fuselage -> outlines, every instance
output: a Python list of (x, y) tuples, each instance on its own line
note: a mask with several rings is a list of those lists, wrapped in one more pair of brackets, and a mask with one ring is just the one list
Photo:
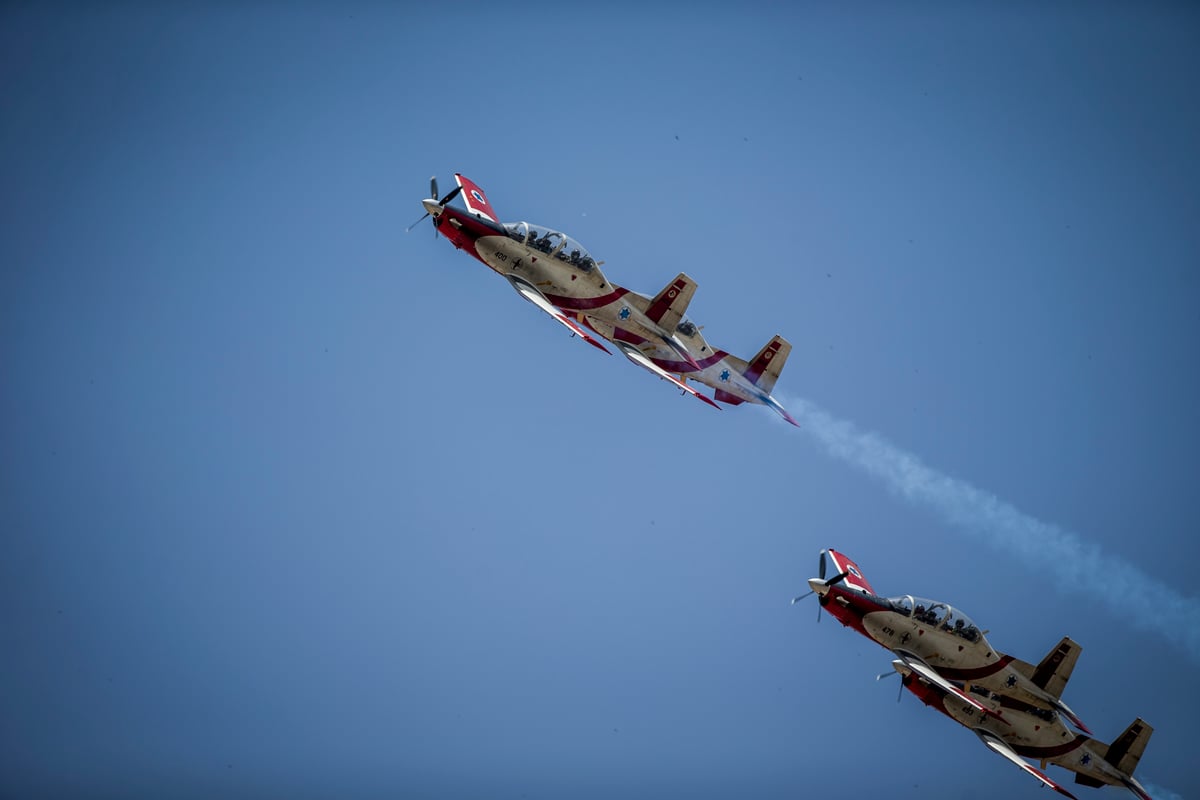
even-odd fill
[(588, 323), (593, 329), (609, 338), (604, 329), (622, 331), (630, 342), (635, 339), (665, 343), (671, 332), (661, 330), (630, 297), (630, 290), (612, 283), (605, 277), (598, 264), (574, 241), (560, 233), (524, 223), (505, 225), (478, 217), (455, 207), (447, 206), (434, 218), (437, 229), (458, 248), (466, 251), (488, 267), (507, 278), (517, 278), (530, 284), (551, 303), (566, 313)]
[(911, 597), (883, 598), (838, 584), (827, 588), (818, 602), (841, 622), (891, 651), (911, 653), (928, 664), (946, 679), (975, 685), (1013, 697), (1040, 708), (1053, 709), (1055, 700), (1024, 675), (1012, 667), (1013, 657), (996, 651), (972, 621), (959, 611), (945, 604)]
[(894, 662), (905, 687), (925, 704), (937, 710), (971, 730), (984, 730), (1002, 739), (1020, 756), (1040, 761), (1043, 768), (1050, 763), (1100, 782), (1118, 786), (1127, 786), (1135, 792), (1144, 791), (1131, 776), (1124, 774), (1104, 758), (1107, 747), (1086, 735), (1074, 732), (1063, 723), (1061, 716), (1052, 710), (1045, 709), (978, 687), (971, 690), (975, 698), (1001, 713), (999, 719), (982, 714), (958, 697), (930, 684), (908, 670), (899, 662)]
[[(641, 347), (647, 356), (662, 369), (735, 396), (742, 401), (766, 405), (778, 405), (771, 396), (746, 378), (743, 373), (747, 364), (727, 352), (710, 346), (700, 332), (698, 325), (686, 318), (677, 326), (674, 335), (692, 356), (695, 363), (689, 364), (670, 348), (653, 339), (637, 335), (616, 327), (601, 319), (588, 316), (584, 321), (595, 331), (609, 340), (620, 339)], [(641, 297), (644, 303), (649, 299)]]

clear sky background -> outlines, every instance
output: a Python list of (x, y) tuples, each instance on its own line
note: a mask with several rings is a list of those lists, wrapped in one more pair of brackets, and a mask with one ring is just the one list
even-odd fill
[[(1106, 742), (1140, 714), (1157, 729), (1138, 772), (1165, 798), (1200, 796), (1195, 759), (1200, 623), (1197, 613), (1200, 314), (1200, 13), (1183, 3), (818, 5), (317, 4), (6, 4), (0, 15), (0, 792), (4, 797), (800, 797), (837, 792), (866, 797), (1042, 797), (1036, 783), (984, 749), (972, 734), (873, 677), (889, 669), (889, 653), (789, 599), (804, 590), (823, 546), (849, 552), (880, 592), (942, 598), (969, 613), (998, 647), (1034, 663), (1065, 634), (1084, 646), (1065, 698)], [(433, 237), (428, 223), (406, 235), (435, 172), (446, 192), (457, 170), (481, 183), (502, 218), (550, 225), (580, 239), (619, 284), (652, 294), (683, 269), (700, 285), (690, 311), (712, 343), (747, 358), (778, 331), (795, 345), (775, 393), (805, 424), (796, 431), (759, 406), (712, 410), (626, 363), (574, 341), (481, 265)]]

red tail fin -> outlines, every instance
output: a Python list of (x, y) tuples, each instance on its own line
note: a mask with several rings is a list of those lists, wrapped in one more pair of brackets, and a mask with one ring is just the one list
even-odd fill
[(499, 222), (497, 215), (481, 189), (477, 184), (456, 172), (455, 177), (458, 184), (462, 189), (462, 196), (469, 212), (487, 219), (493, 222)]
[(833, 561), (837, 574), (844, 572), (848, 573), (844, 581), (845, 585), (872, 595), (876, 594), (869, 583), (862, 574), (856, 563), (843, 554), (829, 548), (828, 553)]

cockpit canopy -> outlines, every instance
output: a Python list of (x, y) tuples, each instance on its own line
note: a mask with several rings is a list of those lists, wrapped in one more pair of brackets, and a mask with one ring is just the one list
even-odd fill
[(699, 328), (689, 317), (683, 314), (676, 328), (677, 332), (689, 338), (696, 336), (698, 332)]
[(522, 222), (504, 224), (510, 238), (574, 266), (585, 272), (591, 271), (595, 267), (596, 263), (580, 243), (565, 234), (522, 221)]
[(894, 610), (919, 622), (959, 636), (972, 642), (979, 640), (981, 633), (970, 618), (957, 609), (946, 604), (922, 598), (906, 595), (888, 599)]

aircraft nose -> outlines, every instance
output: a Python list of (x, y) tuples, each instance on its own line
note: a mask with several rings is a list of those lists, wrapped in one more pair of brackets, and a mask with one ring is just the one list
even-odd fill
[(824, 596), (828, 591), (829, 588), (825, 581), (817, 578), (809, 579), (808, 584), (813, 592), (820, 596)]
[(434, 199), (424, 199), (422, 204), (428, 214), (435, 217), (439, 216), (445, 208)]

